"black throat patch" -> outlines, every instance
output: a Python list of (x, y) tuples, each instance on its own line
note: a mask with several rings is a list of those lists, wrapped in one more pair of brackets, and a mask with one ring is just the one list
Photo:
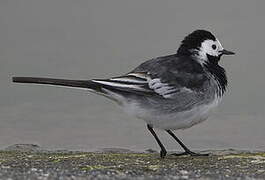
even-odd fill
[(225, 69), (220, 66), (219, 65), (218, 63), (221, 57), (221, 56), (216, 57), (207, 54), (208, 61), (206, 62), (205, 66), (210, 73), (215, 77), (218, 83), (219, 88), (220, 88), (218, 92), (217, 92), (219, 96), (222, 96), (226, 90), (227, 84), (227, 79)]

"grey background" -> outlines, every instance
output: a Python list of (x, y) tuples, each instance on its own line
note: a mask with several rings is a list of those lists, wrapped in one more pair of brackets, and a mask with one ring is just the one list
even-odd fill
[[(190, 147), (194, 149), (217, 149), (236, 148), (253, 150), (265, 148), (265, 112), (265, 96), (264, 92), (265, 84), (264, 55), (265, 33), (265, 1), (231, 0), (214, 1), (210, 0), (182, 1), (168, 0), (38, 0), (0, 0), (0, 83), (0, 148), (16, 143), (36, 143), (47, 148), (57, 149), (90, 150), (105, 147), (120, 147), (141, 150), (149, 148), (157, 148), (155, 141), (146, 130), (144, 122), (127, 116), (112, 102), (102, 97), (84, 91), (51, 87), (13, 84), (11, 80), (12, 75), (27, 76), (37, 76), (60, 77), (74, 79), (102, 78), (119, 75), (131, 70), (142, 62), (150, 58), (174, 53), (183, 37), (192, 31), (201, 28), (211, 30), (219, 39), (225, 48), (237, 52), (236, 56), (223, 58), (221, 64), (226, 68), (230, 82), (228, 91), (216, 113), (205, 122), (190, 129), (176, 132), (181, 139)], [(175, 142), (163, 132), (158, 133), (168, 148), (177, 149)]]

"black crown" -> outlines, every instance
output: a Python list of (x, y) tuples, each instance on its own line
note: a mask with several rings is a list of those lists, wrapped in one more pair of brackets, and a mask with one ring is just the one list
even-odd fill
[(191, 55), (190, 49), (198, 49), (201, 45), (201, 43), (205, 40), (209, 39), (215, 41), (216, 39), (214, 35), (210, 32), (205, 30), (196, 30), (184, 38), (184, 40), (182, 41), (180, 46), (178, 50), (177, 49), (177, 54), (180, 55)]

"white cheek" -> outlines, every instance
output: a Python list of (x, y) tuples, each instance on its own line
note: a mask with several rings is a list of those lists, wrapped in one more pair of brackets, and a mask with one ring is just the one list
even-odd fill
[[(221, 54), (219, 53), (222, 49), (223, 51), (223, 48), (219, 41), (219, 40), (216, 39), (216, 41), (210, 40), (205, 40), (205, 41), (201, 43), (201, 47), (200, 48), (197, 52), (197, 55), (194, 55), (199, 59), (197, 60), (201, 63), (205, 63), (205, 60), (206, 62), (208, 58), (207, 55), (209, 55), (217, 57)], [(216, 45), (216, 49), (214, 49), (213, 50), (212, 45)]]
[(217, 38), (216, 40), (218, 45), (217, 48), (218, 46), (218, 51), (220, 51), (224, 49), (221, 44), (219, 40)]
[(203, 42), (201, 49), (202, 52), (206, 54), (204, 55), (208, 54), (212, 56), (218, 56), (218, 51), (217, 50), (213, 50), (210, 44), (204, 43)]

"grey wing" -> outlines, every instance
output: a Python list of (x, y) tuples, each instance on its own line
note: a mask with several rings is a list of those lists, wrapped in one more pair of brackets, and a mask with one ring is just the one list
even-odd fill
[(123, 76), (115, 77), (108, 79), (94, 79), (90, 80), (101, 85), (102, 87), (111, 91), (118, 91), (127, 93), (138, 94), (150, 94), (154, 93), (152, 89), (149, 88), (147, 80), (148, 79), (145, 73), (130, 73)]
[(170, 55), (168, 56), (160, 57), (149, 60), (143, 63), (135, 69), (129, 73), (123, 76), (116, 77), (108, 79), (96, 79), (92, 81), (100, 84), (106, 88), (110, 90), (117, 90), (121, 92), (126, 92), (131, 94), (150, 95), (155, 95), (160, 97), (164, 99), (173, 99), (175, 98), (182, 99), (183, 96), (190, 97), (185, 99), (191, 99), (195, 96), (199, 95), (204, 91), (204, 87), (207, 82), (208, 77), (205, 74), (200, 64), (196, 63), (193, 59), (185, 58), (174, 55)]
[(174, 81), (168, 81), (168, 82), (162, 77), (152, 77), (152, 74), (149, 72), (133, 72), (122, 76), (116, 77), (108, 79), (97, 79), (91, 80), (94, 82), (100, 84), (105, 88), (111, 91), (111, 90), (124, 92), (139, 95), (152, 95), (159, 96), (164, 99), (170, 99), (178, 97), (178, 96), (191, 95), (199, 92), (194, 89), (178, 84), (177, 81), (173, 82)]

